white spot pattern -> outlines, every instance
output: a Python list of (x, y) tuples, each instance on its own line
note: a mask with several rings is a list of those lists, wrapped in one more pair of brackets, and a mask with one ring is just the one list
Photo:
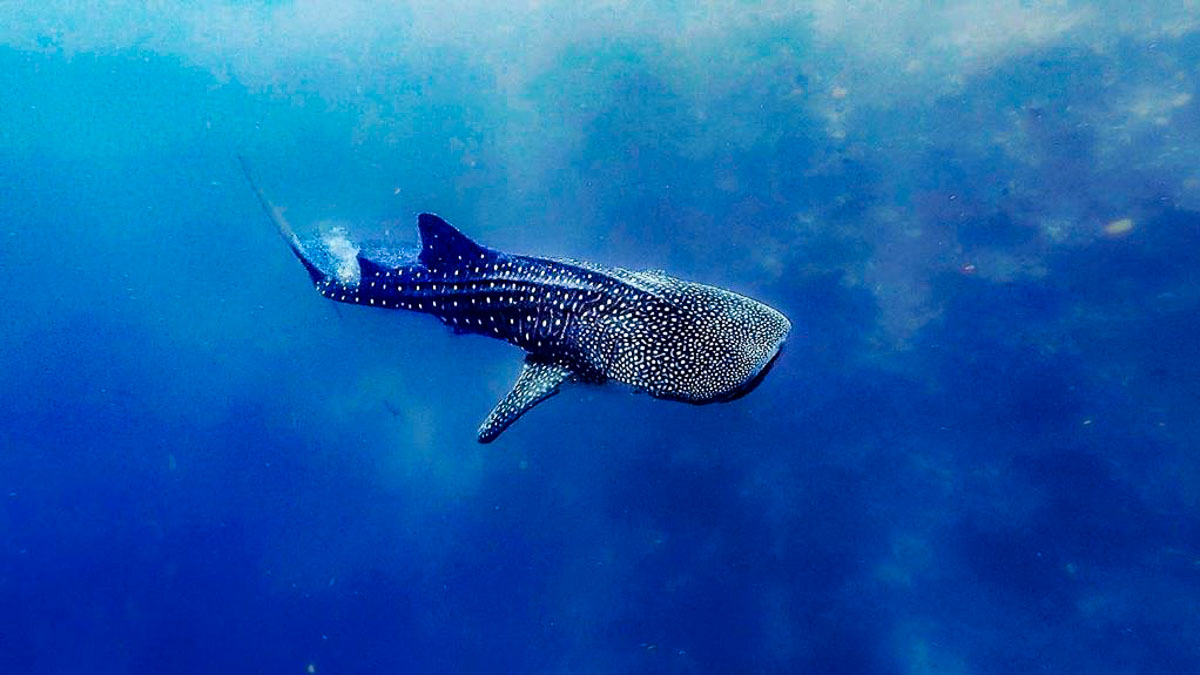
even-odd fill
[(478, 429), (477, 436), (480, 442), (487, 443), (492, 441), (518, 418), (538, 403), (557, 393), (559, 386), (571, 377), (570, 369), (562, 365), (532, 361), (527, 361), (519, 378), (507, 395), (499, 402)]
[[(638, 272), (580, 262), (509, 255), (480, 248), (464, 262), (462, 256), (441, 248), (436, 231), (424, 242), (429, 264), (416, 262), (394, 267), (364, 260), (362, 275), (345, 270), (345, 252), (352, 249), (339, 242), (338, 269), (316, 283), (324, 297), (350, 303), (431, 313), (458, 332), (480, 333), (503, 339), (527, 351), (546, 368), (528, 375), (544, 379), (561, 371), (583, 382), (620, 381), (656, 396), (697, 403), (724, 400), (740, 393), (774, 358), (791, 327), (784, 315), (757, 301), (723, 289), (677, 279), (659, 271)], [(517, 414), (503, 413), (497, 419), (509, 421), (496, 428), (493, 437), (541, 398), (517, 388), (532, 386), (524, 374), (505, 401), (527, 406)], [(457, 239), (477, 247), (456, 231), (442, 239)], [(484, 440), (486, 422), (479, 435)]]

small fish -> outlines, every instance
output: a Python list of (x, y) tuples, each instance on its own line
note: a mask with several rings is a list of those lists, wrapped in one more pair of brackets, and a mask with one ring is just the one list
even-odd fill
[(564, 382), (600, 384), (614, 380), (659, 398), (698, 404), (734, 400), (755, 388), (776, 359), (792, 325), (784, 315), (765, 304), (727, 290), (675, 278), (661, 271), (635, 271), (575, 261), (508, 254), (481, 246), (436, 215), (424, 213), (417, 216), (421, 247), (411, 250), (376, 244), (355, 245), (342, 232), (303, 242), (258, 187), (243, 159), (243, 170), (264, 209), (324, 297), (343, 303), (431, 314), (458, 333), (477, 333), (509, 342), (526, 352), (523, 372), (477, 430), (478, 442), (490, 443), (527, 411), (557, 393)]

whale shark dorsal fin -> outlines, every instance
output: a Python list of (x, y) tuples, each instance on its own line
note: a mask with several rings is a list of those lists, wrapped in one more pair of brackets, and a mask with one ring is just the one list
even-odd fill
[(561, 384), (571, 378), (572, 374), (568, 368), (560, 365), (531, 360), (527, 358), (523, 370), (510, 391), (500, 400), (480, 427), (477, 438), (480, 443), (490, 443), (521, 416), (542, 401), (558, 393)]
[(418, 216), (418, 225), (421, 241), (420, 261), (427, 266), (448, 262), (453, 263), (482, 260), (487, 259), (490, 251), (476, 243), (440, 217), (429, 213), (423, 213)]
[(383, 266), (365, 257), (360, 252), (356, 257), (361, 273), (361, 278), (366, 279), (383, 276), (387, 273), (387, 269)]

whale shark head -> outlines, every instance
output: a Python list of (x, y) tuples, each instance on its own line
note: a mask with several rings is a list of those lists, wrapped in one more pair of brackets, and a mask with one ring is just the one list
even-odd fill
[(747, 337), (727, 346), (729, 355), (723, 365), (739, 383), (714, 398), (718, 401), (730, 401), (744, 396), (758, 386), (776, 361), (791, 330), (791, 323), (783, 314), (764, 304), (748, 298), (741, 298), (746, 305), (743, 309), (743, 316), (747, 317)]
[(642, 303), (617, 309), (607, 318), (601, 353), (612, 354), (600, 368), (606, 375), (657, 397), (699, 404), (732, 400), (753, 389), (779, 353), (791, 329), (791, 323), (780, 312), (756, 300), (719, 288), (657, 275), (643, 276), (655, 297)]
[(693, 402), (719, 402), (733, 400), (747, 394), (759, 384), (779, 354), (791, 330), (791, 323), (782, 313), (756, 300), (718, 289), (704, 287), (706, 294), (719, 294), (721, 300), (713, 305), (721, 310), (702, 315), (693, 327), (694, 335), (702, 336), (699, 341), (707, 354), (707, 369), (699, 368), (692, 383), (704, 383), (696, 388)]

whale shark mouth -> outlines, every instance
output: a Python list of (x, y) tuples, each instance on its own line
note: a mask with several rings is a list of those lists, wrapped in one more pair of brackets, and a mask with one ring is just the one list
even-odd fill
[(723, 396), (716, 399), (714, 402), (729, 402), (742, 398), (758, 387), (775, 365), (783, 351), (782, 343), (761, 369), (745, 383)]

